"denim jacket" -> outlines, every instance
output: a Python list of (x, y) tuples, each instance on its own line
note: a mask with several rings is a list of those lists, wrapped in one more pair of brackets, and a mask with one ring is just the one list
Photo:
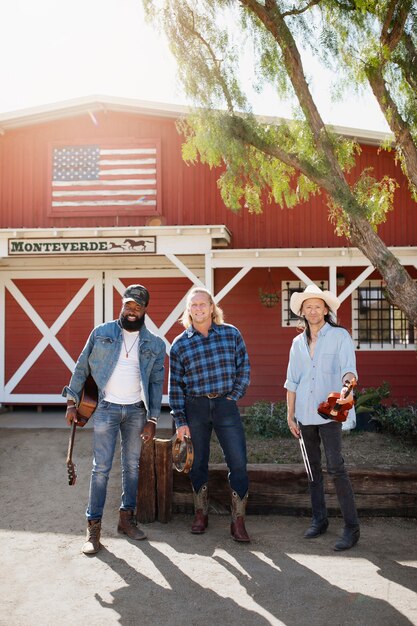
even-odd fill
[[(71, 397), (78, 406), (85, 381), (90, 373), (96, 382), (98, 389), (98, 401), (103, 400), (105, 387), (117, 363), (123, 343), (121, 326), (117, 319), (97, 326), (92, 331), (78, 359), (72, 376), (69, 385), (64, 387), (61, 395)], [(161, 410), (162, 393), (164, 380), (165, 345), (162, 339), (149, 331), (145, 325), (140, 329), (138, 346), (139, 354), (139, 361), (143, 398), (148, 416), (159, 417)]]

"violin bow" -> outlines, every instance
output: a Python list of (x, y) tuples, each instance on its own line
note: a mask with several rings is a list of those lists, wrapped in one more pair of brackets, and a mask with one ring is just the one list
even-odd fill
[(314, 482), (313, 476), (308, 456), (305, 446), (304, 441), (302, 434), (300, 423), (296, 420), (296, 423), (299, 429), (299, 434), (300, 432), (299, 440), (298, 438), (299, 443), (304, 464), (309, 482)]

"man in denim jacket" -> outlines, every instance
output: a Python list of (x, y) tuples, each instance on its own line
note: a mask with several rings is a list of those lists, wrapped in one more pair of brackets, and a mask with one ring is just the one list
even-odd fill
[(164, 376), (165, 345), (162, 339), (149, 331), (144, 323), (149, 300), (149, 291), (141, 285), (130, 285), (123, 294), (122, 307), (119, 319), (99, 325), (93, 329), (79, 357), (69, 384), (62, 393), (67, 399), (66, 419), (68, 424), (77, 419), (77, 409), (86, 379), (90, 373), (98, 386), (98, 403), (94, 415), (93, 462), (87, 510), (87, 537), (82, 549), (84, 554), (96, 554), (100, 548), (101, 520), (105, 503), (108, 479), (112, 465), (117, 439), (120, 431), (122, 474), (122, 491), (118, 531), (135, 540), (145, 539), (147, 534), (137, 526), (135, 515), (141, 438), (145, 441), (154, 436), (156, 423), (160, 414)]

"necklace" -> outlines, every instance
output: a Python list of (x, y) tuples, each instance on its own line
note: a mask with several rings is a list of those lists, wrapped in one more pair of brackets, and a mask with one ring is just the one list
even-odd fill
[(138, 333), (134, 341), (128, 350), (127, 348), (124, 335), (123, 333), (123, 341), (125, 349), (125, 357), (128, 358), (130, 353), (137, 341), (139, 336), (139, 333)]

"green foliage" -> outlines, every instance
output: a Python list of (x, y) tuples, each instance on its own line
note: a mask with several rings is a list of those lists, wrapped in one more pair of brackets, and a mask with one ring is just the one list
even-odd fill
[(291, 435), (287, 422), (287, 410), (286, 403), (282, 401), (274, 403), (263, 400), (255, 403), (246, 409), (243, 417), (243, 421), (246, 433), (248, 437), (261, 437), (267, 439), (277, 437), (290, 437)]
[(370, 169), (364, 169), (354, 187), (354, 192), (359, 204), (365, 208), (366, 219), (374, 227), (386, 221), (386, 215), (393, 207), (393, 199), (395, 188), (400, 186), (386, 175), (379, 181), (370, 175)]
[(407, 442), (412, 441), (417, 444), (417, 405), (412, 405), (405, 407), (401, 407), (394, 405), (380, 408), (374, 418), (378, 425), (378, 430), (404, 438)]
[(366, 413), (373, 414), (382, 409), (382, 401), (390, 396), (390, 386), (385, 380), (381, 386), (374, 388), (372, 387), (364, 388), (360, 391), (355, 393), (355, 410), (356, 414)]

